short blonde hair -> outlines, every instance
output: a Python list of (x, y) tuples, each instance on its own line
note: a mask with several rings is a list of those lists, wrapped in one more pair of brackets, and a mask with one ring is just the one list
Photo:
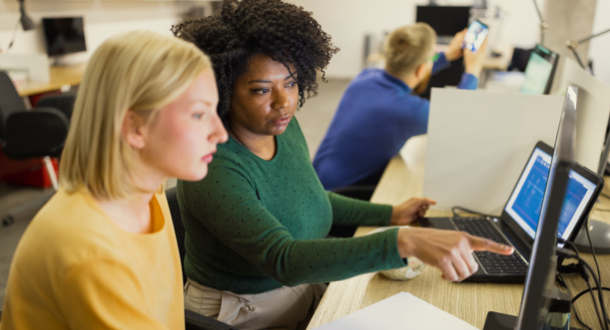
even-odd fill
[(114, 36), (104, 41), (94, 53), (90, 59), (80, 86), (72, 115), (70, 128), (61, 159), (59, 173), (60, 185), (70, 193), (85, 188), (93, 197), (109, 200), (123, 198), (141, 190), (135, 186), (134, 179), (136, 151), (121, 138), (122, 123), (128, 109), (141, 114), (150, 122), (160, 108), (171, 102), (184, 92), (201, 72), (212, 67), (209, 58), (193, 44), (174, 37), (161, 35), (150, 31), (133, 31)]
[(436, 41), (436, 33), (428, 24), (419, 22), (413, 25), (402, 27), (395, 30), (387, 37), (385, 45), (386, 70), (396, 74), (401, 74), (408, 73), (414, 70), (431, 56), (431, 52)]

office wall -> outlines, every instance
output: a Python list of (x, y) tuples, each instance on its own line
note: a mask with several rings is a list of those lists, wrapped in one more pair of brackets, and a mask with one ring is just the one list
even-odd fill
[[(415, 19), (415, 5), (427, 4), (428, 0), (360, 0), (356, 2), (352, 0), (287, 0), (313, 12), (325, 31), (333, 37), (333, 41), (341, 50), (332, 61), (327, 71), (329, 77), (353, 78), (360, 70), (363, 62), (364, 34), (371, 33), (382, 36), (384, 32), (389, 31), (399, 26), (413, 23)], [(122, 31), (137, 29), (147, 29), (169, 34), (169, 27), (180, 20), (180, 16), (194, 4), (201, 5), (207, 2), (173, 1), (105, 1), (98, 0), (81, 1), (26, 0), (27, 10), (38, 25), (42, 16), (80, 15), (85, 16), (88, 49), (94, 49), (107, 37)], [(532, 0), (488, 0), (490, 7), (500, 6), (505, 14), (504, 24), (501, 35), (503, 41), (510, 43), (517, 47), (532, 47), (539, 39), (539, 22)], [(594, 62), (596, 76), (603, 81), (610, 83), (610, 34), (592, 40), (589, 55)], [(5, 51), (11, 39), (13, 29), (18, 19), (18, 5), (16, 0), (0, 0), (0, 48)], [(36, 30), (24, 32), (19, 26), (11, 53), (44, 53), (44, 43), (40, 26)], [(602, 16), (610, 11), (610, 0), (597, 0), (593, 30), (595, 32), (610, 28), (610, 23)], [(437, 0), (441, 5), (471, 5), (473, 0)], [(545, 0), (537, 0), (540, 8), (544, 8)]]
[[(610, 84), (610, 32), (591, 40), (589, 50), (589, 57), (593, 60), (594, 72), (595, 76), (606, 83)], [(610, 20), (608, 20), (608, 13), (610, 13), (610, 0), (597, 0), (597, 7), (596, 9), (592, 33), (598, 33), (610, 29)]]
[[(334, 42), (341, 50), (332, 61), (328, 69), (328, 75), (332, 77), (343, 77), (350, 78), (356, 75), (361, 69), (364, 44), (364, 34), (371, 33), (382, 35), (384, 31), (390, 31), (400, 26), (415, 23), (416, 5), (426, 5), (428, 0), (360, 0), (356, 2), (352, 0), (288, 0), (312, 12), (325, 31), (332, 36)], [(518, 47), (532, 47), (538, 39), (539, 21), (532, 0), (487, 0), (491, 9), (500, 4), (506, 15), (501, 39)], [(444, 5), (472, 5), (472, 0), (442, 0), (437, 3)], [(537, 0), (542, 9), (545, 0)]]
[[(26, 0), (26, 6), (28, 14), (34, 21), (36, 28), (31, 31), (25, 31), (19, 26), (16, 33), (13, 48), (8, 52), (12, 54), (27, 53), (46, 53), (41, 24), (41, 17), (83, 16), (85, 21), (85, 30), (88, 52), (84, 56), (80, 55), (75, 57), (86, 57), (109, 36), (125, 31), (137, 29), (147, 29), (170, 35), (170, 26), (179, 21), (182, 13), (195, 3), (191, 2), (153, 1), (102, 1), (98, 0), (80, 1)], [(2, 0), (0, 4), (0, 49), (6, 52), (19, 16), (18, 4), (16, 0)]]
[[(360, 0), (356, 2), (352, 0), (288, 0), (312, 12), (325, 31), (332, 36), (334, 42), (341, 50), (332, 61), (327, 71), (328, 76), (335, 77), (352, 78), (360, 71), (363, 63), (364, 35), (368, 33), (374, 33), (381, 36), (386, 31), (390, 31), (399, 26), (415, 23), (415, 6), (428, 4), (428, 0)], [(500, 6), (504, 15), (504, 22), (501, 31), (501, 40), (520, 48), (532, 48), (539, 39), (539, 19), (534, 6), (533, 0), (487, 0), (488, 4), (493, 13), (495, 6)], [(601, 80), (610, 83), (610, 56), (610, 33), (591, 42), (589, 57), (594, 60), (596, 74)], [(603, 16), (610, 12), (610, 0), (597, 0), (593, 31), (600, 31), (610, 28), (610, 23)], [(471, 5), (474, 0), (439, 0), (438, 3), (444, 5)], [(536, 0), (541, 10), (545, 9), (545, 0)]]

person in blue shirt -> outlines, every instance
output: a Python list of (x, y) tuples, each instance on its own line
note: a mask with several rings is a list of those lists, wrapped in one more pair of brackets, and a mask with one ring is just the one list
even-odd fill
[(389, 35), (385, 47), (385, 55), (386, 61), (384, 69), (367, 68), (351, 81), (344, 94), (327, 132), (314, 158), (313, 165), (325, 189), (332, 190), (349, 186), (370, 187), (365, 189), (365, 196), (370, 196), (390, 159), (397, 154), (410, 137), (426, 133), (430, 102), (416, 95), (418, 91), (424, 90), (431, 75), (449, 66), (451, 61), (464, 57), (465, 71), (458, 86), (461, 89), (476, 89), (485, 54), (485, 43), (476, 54), (461, 48), (466, 30), (459, 32), (442, 53), (435, 54), (436, 32), (426, 23), (417, 23), (413, 25), (398, 28)]

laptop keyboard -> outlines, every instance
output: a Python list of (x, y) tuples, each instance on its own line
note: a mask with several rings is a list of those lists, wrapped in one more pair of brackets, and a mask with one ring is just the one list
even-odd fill
[[(518, 253), (506, 256), (484, 251), (475, 251), (474, 253), (482, 267), (490, 274), (527, 274), (528, 265)], [(454, 222), (460, 231), (466, 232), (472, 235), (478, 236), (490, 239), (496, 242), (508, 245), (512, 245), (506, 239), (490, 221), (484, 218), (472, 217), (474, 218), (461, 217), (457, 218), (453, 218)]]

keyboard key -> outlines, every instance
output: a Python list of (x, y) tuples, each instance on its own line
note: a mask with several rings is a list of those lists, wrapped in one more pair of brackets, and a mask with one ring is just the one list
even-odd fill
[[(508, 256), (500, 255), (484, 251), (476, 251), (474, 254), (483, 268), (490, 274), (526, 274), (528, 265), (518, 254), (513, 254)], [(472, 235), (487, 238), (499, 243), (510, 245), (510, 244), (491, 222), (484, 218), (470, 218), (460, 217), (458, 218), (453, 218), (454, 222), (460, 231), (464, 231)]]

